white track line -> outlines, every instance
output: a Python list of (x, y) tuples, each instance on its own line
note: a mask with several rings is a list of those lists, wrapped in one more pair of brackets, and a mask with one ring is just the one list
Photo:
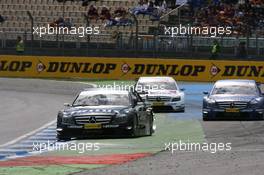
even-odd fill
[(9, 146), (10, 145), (15, 144), (15, 143), (24, 139), (32, 135), (33, 135), (38, 132), (48, 127), (56, 122), (56, 120), (54, 120), (50, 122), (45, 124), (39, 128), (30, 132), (19, 137), (15, 139), (4, 144), (0, 145), (0, 148)]

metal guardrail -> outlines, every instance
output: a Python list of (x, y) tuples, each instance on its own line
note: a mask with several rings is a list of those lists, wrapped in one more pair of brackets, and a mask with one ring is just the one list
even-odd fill
[(31, 50), (29, 46), (33, 46), (33, 49), (40, 48), (61, 48), (66, 50), (69, 49), (88, 48), (95, 49), (116, 49), (125, 50), (129, 49), (158, 52), (162, 53), (168, 51), (177, 53), (180, 52), (194, 52), (194, 53), (206, 50), (210, 53), (210, 49), (215, 39), (219, 41), (221, 49), (223, 53), (227, 52), (235, 55), (237, 51), (240, 42), (248, 42), (248, 48), (253, 55), (258, 55), (260, 56), (264, 54), (264, 38), (250, 38), (242, 37), (244, 38), (228, 37), (216, 37), (186, 36), (181, 36), (173, 37), (166, 35), (157, 35), (159, 36), (151, 35), (122, 35), (117, 38), (113, 38), (113, 36), (109, 34), (91, 35), (88, 42), (87, 37), (79, 38), (78, 36), (66, 35), (61, 36), (55, 35), (45, 36), (41, 38), (34, 35), (34, 41), (31, 40), (31, 33), (5, 33), (3, 31), (0, 35), (0, 49), (8, 48), (10, 49), (15, 48), (16, 40), (17, 36), (23, 36), (27, 50)]

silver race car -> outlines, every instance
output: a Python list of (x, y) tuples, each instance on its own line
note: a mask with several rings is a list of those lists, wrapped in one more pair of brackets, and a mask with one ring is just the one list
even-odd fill
[(135, 89), (140, 95), (145, 102), (147, 104), (152, 106), (154, 110), (163, 111), (175, 111), (184, 112), (185, 110), (185, 100), (184, 89), (179, 89), (179, 88), (175, 80), (171, 77), (140, 77), (137, 82), (135, 86)]
[(264, 97), (257, 83), (253, 80), (220, 80), (215, 83), (210, 93), (204, 92), (206, 95), (203, 100), (203, 110), (202, 108), (203, 116), (203, 120), (224, 119), (234, 119), (238, 120), (245, 119), (263, 119), (264, 115)]

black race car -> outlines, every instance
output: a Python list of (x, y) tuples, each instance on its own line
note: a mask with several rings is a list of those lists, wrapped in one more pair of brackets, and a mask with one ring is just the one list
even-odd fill
[(244, 120), (247, 119), (264, 119), (264, 96), (261, 92), (259, 85), (253, 80), (218, 80), (215, 84), (211, 92), (204, 92), (206, 95), (203, 100), (203, 120), (226, 119)]
[(150, 135), (154, 132), (153, 125), (153, 115), (152, 108), (146, 106), (139, 95), (135, 92), (122, 91), (99, 89), (90, 89), (80, 92), (72, 104), (65, 104), (66, 108), (58, 113), (57, 120), (57, 136), (58, 140), (68, 140), (74, 137), (89, 137), (109, 135), (109, 134), (114, 135), (137, 136)]

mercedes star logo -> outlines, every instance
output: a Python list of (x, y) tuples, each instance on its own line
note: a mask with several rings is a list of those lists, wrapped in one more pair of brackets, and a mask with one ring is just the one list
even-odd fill
[(96, 118), (94, 117), (90, 117), (89, 120), (90, 123), (96, 123)]

